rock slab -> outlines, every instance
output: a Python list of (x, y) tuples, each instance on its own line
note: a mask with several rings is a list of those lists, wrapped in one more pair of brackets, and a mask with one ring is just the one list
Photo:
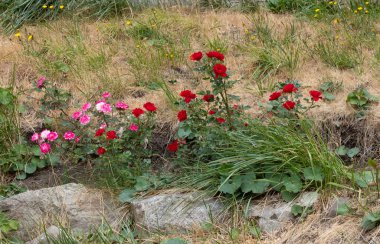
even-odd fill
[(15, 236), (24, 240), (29, 240), (41, 233), (42, 226), (50, 226), (54, 224), (57, 226), (65, 226), (85, 232), (89, 231), (90, 228), (98, 226), (104, 220), (111, 224), (115, 223), (118, 217), (118, 212), (116, 207), (110, 201), (106, 201), (103, 197), (103, 193), (97, 190), (89, 189), (80, 184), (69, 183), (71, 184), (25, 192), (0, 201), (0, 211), (4, 212), (10, 217), (17, 220), (20, 225), (19, 230), (15, 232)]
[(152, 231), (173, 231), (177, 230), (180, 231), (189, 230), (198, 227), (203, 223), (219, 221), (222, 217), (224, 209), (223, 205), (218, 199), (199, 197), (200, 193), (194, 192), (196, 193), (185, 193), (163, 194), (141, 199), (137, 199), (132, 202), (132, 213), (136, 226), (145, 230)]

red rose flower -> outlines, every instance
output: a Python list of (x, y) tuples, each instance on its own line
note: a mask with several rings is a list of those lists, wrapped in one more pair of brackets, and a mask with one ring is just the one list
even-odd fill
[(140, 108), (135, 108), (132, 112), (133, 115), (137, 118), (139, 118), (140, 115), (144, 114), (144, 110), (143, 110)]
[(216, 51), (211, 51), (205, 54), (210, 58), (215, 58), (223, 62), (224, 60), (224, 55)]
[(177, 116), (179, 121), (181, 122), (187, 119), (187, 114), (186, 110), (182, 110), (178, 112)]
[(246, 121), (244, 124), (245, 128), (246, 127), (249, 125)]
[(212, 115), (216, 113), (214, 110), (211, 110), (207, 113), (210, 115)]
[(269, 101), (277, 100), (281, 95), (281, 92), (280, 91), (276, 91), (272, 93), (269, 98)]
[(179, 146), (178, 141), (179, 140), (175, 140), (167, 146), (167, 149), (172, 152), (176, 152), (177, 151)]
[(205, 94), (202, 99), (206, 102), (212, 102), (214, 99), (215, 98), (213, 94)]
[(189, 103), (191, 100), (196, 98), (196, 94), (192, 93), (190, 90), (185, 90), (181, 92), (180, 95), (180, 96), (184, 98), (185, 103)]
[(322, 93), (320, 91), (314, 90), (313, 90), (309, 91), (309, 93), (310, 95), (314, 101), (319, 101), (317, 100), (322, 99)]
[(285, 102), (284, 102), (282, 106), (286, 109), (288, 110), (292, 110), (295, 106), (295, 102), (291, 101), (287, 101)]
[(117, 138), (116, 132), (114, 131), (109, 131), (106, 133), (106, 137), (108, 140), (112, 140)]
[(225, 123), (227, 121), (225, 119), (221, 118), (216, 118), (217, 121), (221, 124)]
[(283, 92), (288, 93), (296, 92), (299, 90), (293, 85), (295, 84), (286, 84), (283, 88)]
[(223, 64), (215, 64), (213, 68), (216, 78), (219, 78), (219, 76), (223, 77), (227, 77), (226, 71), (227, 71), (226, 65), (225, 67)]
[(98, 129), (95, 134), (95, 138), (96, 137), (102, 136), (105, 131), (105, 129)]
[(148, 111), (153, 112), (157, 110), (157, 109), (153, 103), (149, 102), (146, 103), (142, 106)]
[(190, 55), (190, 60), (194, 61), (198, 61), (202, 59), (203, 55), (202, 52), (196, 52)]
[(106, 151), (106, 149), (102, 147), (99, 147), (97, 150), (98, 155), (101, 155), (105, 153)]

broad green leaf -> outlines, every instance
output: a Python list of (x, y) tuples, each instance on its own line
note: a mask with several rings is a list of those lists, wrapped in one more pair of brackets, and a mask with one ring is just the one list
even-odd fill
[(46, 168), (46, 160), (34, 157), (33, 159), (32, 157), (32, 163), (33, 163), (40, 169), (44, 168), (45, 166)]
[(350, 209), (346, 203), (343, 203), (337, 206), (337, 215), (344, 215), (350, 212)]
[(122, 191), (119, 196), (119, 201), (123, 203), (129, 202), (128, 203), (132, 201), (135, 195), (136, 191), (132, 189), (126, 189)]
[(222, 179), (222, 184), (219, 189), (219, 191), (223, 193), (234, 194), (240, 187), (242, 183), (242, 177), (240, 176), (235, 176), (231, 178), (228, 181), (224, 182), (226, 180)]
[(51, 166), (56, 166), (60, 163), (60, 159), (58, 155), (51, 154), (49, 157), (49, 159)]
[(186, 138), (191, 134), (191, 130), (187, 129), (186, 131), (184, 128), (179, 128), (177, 134), (178, 132), (178, 137), (181, 138)]
[(284, 179), (284, 185), (286, 190), (290, 192), (297, 193), (301, 191), (303, 186), (301, 180), (297, 175), (293, 174), (292, 176), (286, 177)]
[(41, 152), (39, 146), (35, 145), (37, 146), (33, 146), (32, 149), (32, 151), (35, 157), (36, 156), (41, 156)]
[(28, 153), (28, 149), (26, 145), (22, 144), (18, 144), (13, 147), (14, 152), (15, 152), (20, 155), (27, 155)]
[(324, 179), (324, 175), (321, 168), (317, 167), (308, 167), (303, 169), (305, 179), (307, 180), (316, 181), (322, 181)]
[(349, 149), (347, 153), (347, 157), (348, 155), (351, 159), (352, 158), (358, 154), (360, 150), (359, 148), (355, 147), (350, 149)]
[(26, 173), (24, 172), (18, 172), (16, 175), (16, 179), (21, 180), (22, 180), (26, 179)]
[(33, 162), (31, 162), (25, 165), (25, 169), (24, 169), (27, 174), (33, 174), (37, 169), (36, 163), (35, 165)]
[(18, 222), (14, 220), (10, 220), (8, 223), (9, 227), (13, 230), (17, 230), (19, 227), (19, 223)]
[(298, 194), (296, 193), (291, 192), (284, 190), (282, 192), (281, 190), (281, 195), (283, 199), (287, 202), (291, 202), (292, 201), (296, 198)]
[(251, 191), (251, 186), (254, 182), (256, 179), (256, 175), (254, 173), (250, 173), (250, 174), (243, 175), (242, 178), (241, 188), (243, 193), (246, 193)]
[(341, 156), (343, 156), (347, 154), (348, 150), (344, 145), (339, 147), (335, 150), (336, 154), (337, 154)]
[(137, 177), (136, 179), (136, 183), (134, 187), (136, 191), (143, 191), (148, 190), (151, 185), (150, 181), (147, 178), (143, 177)]
[(291, 212), (294, 216), (298, 216), (302, 214), (304, 210), (304, 207), (303, 207), (299, 205), (296, 204), (291, 207)]
[(335, 99), (335, 96), (331, 93), (327, 92), (323, 92), (323, 98), (329, 101), (331, 101)]
[(245, 184), (243, 190), (243, 184), (242, 187), (242, 191), (245, 193), (250, 192), (254, 193), (259, 194), (266, 192), (268, 187), (271, 184), (266, 180), (255, 180), (249, 183), (250, 184)]
[(380, 212), (376, 212), (374, 213), (370, 213), (363, 217), (362, 222), (362, 226), (364, 230), (368, 231), (373, 229), (379, 225), (380, 223)]
[(185, 240), (180, 238), (170, 238), (172, 239), (163, 240), (165, 241), (161, 242), (161, 244), (185, 244), (189, 243)]
[(1, 88), (0, 86), (0, 104), (7, 105), (11, 103), (12, 103), (12, 102), (14, 98), (14, 95), (13, 97), (12, 93), (10, 89)]

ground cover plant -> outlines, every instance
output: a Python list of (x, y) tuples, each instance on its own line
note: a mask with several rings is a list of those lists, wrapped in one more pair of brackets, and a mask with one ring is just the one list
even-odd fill
[[(378, 165), (380, 147), (376, 132), (379, 127), (378, 99), (379, 95), (379, 6), (377, 1), (268, 1), (262, 5), (243, 0), (238, 6), (231, 1), (198, 1), (188, 5), (180, 0), (176, 9), (161, 5), (147, 6), (139, 1), (68, 1), (5, 1), (0, 4), (0, 17), (4, 32), (2, 36), (0, 75), (0, 197), (7, 197), (24, 190), (11, 181), (27, 185), (38, 174), (55, 175), (61, 168), (64, 172), (59, 181), (80, 182), (112, 191), (124, 204), (142, 195), (169, 188), (196, 189), (225, 200), (238, 211), (249, 201), (278, 193), (285, 201), (290, 201), (303, 191), (334, 192), (344, 189), (361, 199), (362, 191), (368, 201), (357, 209), (349, 207), (341, 211), (354, 218), (353, 213), (364, 217), (363, 228), (376, 235), (379, 214), (371, 207), (378, 195)], [(225, 228), (213, 226), (205, 229), (205, 234), (224, 242), (260, 238), (260, 231), (253, 220), (246, 220)], [(96, 230), (85, 241), (111, 240), (118, 242), (138, 242), (140, 237), (126, 225), (124, 232), (108, 229)], [(68, 229), (60, 239), (51, 242), (77, 242), (81, 239)], [(294, 214), (306, 222), (308, 209), (294, 208)], [(172, 238), (151, 234), (154, 241), (170, 243)], [(7, 233), (17, 225), (3, 217)], [(75, 176), (70, 168), (77, 170)]]

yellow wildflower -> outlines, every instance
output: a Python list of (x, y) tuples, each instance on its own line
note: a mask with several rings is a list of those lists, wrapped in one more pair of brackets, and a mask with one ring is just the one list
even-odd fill
[(316, 13), (320, 11), (320, 9), (315, 9), (315, 11)]
[(363, 7), (359, 6), (358, 9), (359, 11), (363, 10)]
[(21, 34), (22, 33), (19, 32), (15, 33), (15, 37), (20, 38)]
[(359, 12), (356, 10), (354, 10), (355, 15), (357, 13)]
[(60, 5), (59, 7), (61, 10), (64, 9), (64, 5)]
[(47, 5), (43, 5), (42, 8), (45, 9), (47, 8)]
[(320, 15), (316, 14), (315, 13), (314, 18), (316, 18)]
[(334, 19), (333, 22), (334, 24), (338, 24), (339, 23), (339, 19)]
[(33, 35), (29, 34), (28, 36), (28, 40), (29, 42), (33, 40)]
[(334, 5), (337, 5), (337, 3), (338, 2), (334, 1)]
[(141, 46), (140, 45), (136, 45), (136, 48), (140, 48)]
[(367, 2), (365, 2), (366, 5), (370, 5), (369, 4), (368, 0)]
[(126, 25), (130, 26), (131, 24), (132, 26), (132, 21), (128, 20), (126, 21)]
[(174, 58), (174, 55), (172, 54), (170, 54), (170, 58)]
[(330, 1), (329, 4), (332, 5), (335, 3), (332, 1)]
[(365, 13), (368, 14), (370, 12), (367, 10), (365, 10)]
[(255, 36), (251, 35), (250, 38), (251, 40), (255, 40)]
[(54, 9), (54, 6), (52, 5), (49, 6), (50, 9)]

